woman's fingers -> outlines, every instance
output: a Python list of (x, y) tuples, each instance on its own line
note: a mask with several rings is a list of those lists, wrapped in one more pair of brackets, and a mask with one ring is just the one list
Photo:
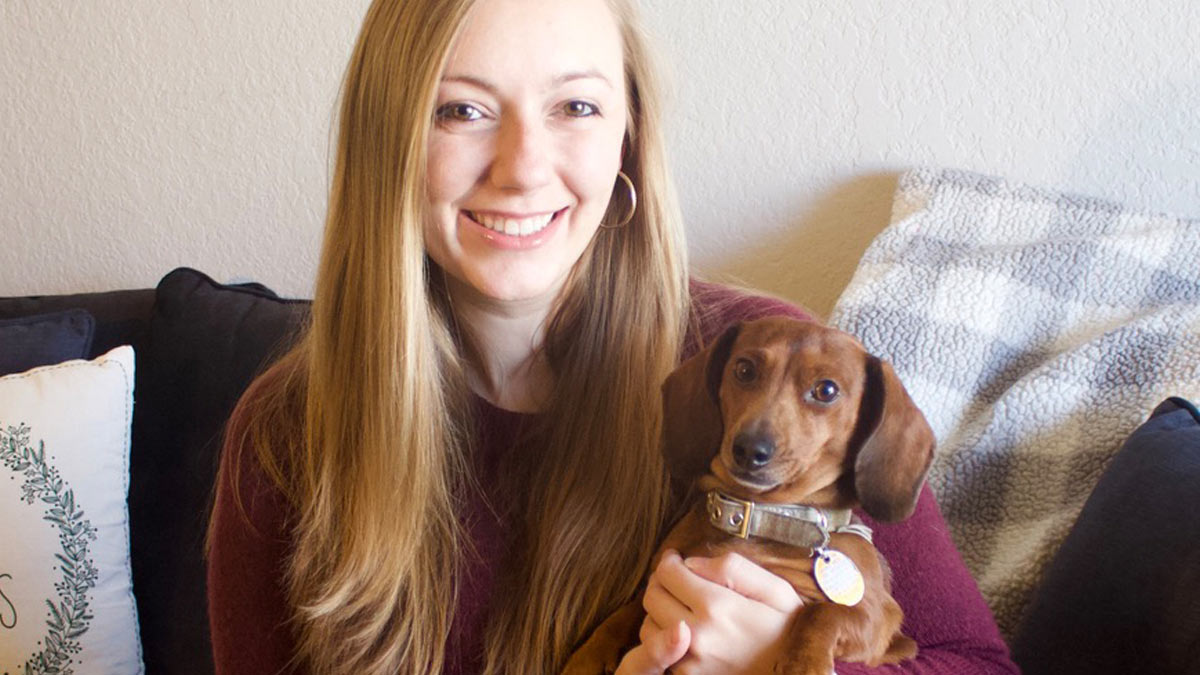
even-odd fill
[(693, 610), (703, 605), (712, 584), (687, 568), (679, 554), (673, 550), (668, 550), (663, 553), (657, 566), (651, 575), (643, 603), (648, 613), (652, 615), (660, 625), (668, 625), (676, 620), (689, 618)]
[(661, 675), (684, 656), (690, 644), (690, 630), (684, 622), (678, 622), (668, 629), (650, 632), (638, 646), (628, 652), (619, 665), (615, 675)]
[(663, 556), (657, 568), (650, 578), (643, 599), (643, 606), (648, 616), (659, 626), (669, 626), (681, 621), (690, 623), (692, 613), (686, 599), (673, 589), (687, 583), (686, 576), (706, 584), (685, 568), (679, 555), (673, 551), (667, 551)]
[(651, 616), (647, 614), (644, 619), (639, 630), (639, 642), (645, 642), (655, 633), (661, 632), (662, 628)]
[[(666, 551), (651, 575), (642, 601), (648, 615), (640, 629), (643, 646), (629, 654), (629, 663), (641, 669), (627, 671), (659, 673), (653, 668), (670, 666), (672, 672), (684, 675), (767, 672), (776, 659), (795, 611), (803, 605), (802, 599), (785, 579), (739, 555), (730, 553), (713, 558), (689, 558), (686, 562), (674, 551)], [(665, 637), (686, 628), (686, 644), (681, 646), (672, 641), (664, 648)], [(662, 631), (657, 627), (672, 627)]]
[(691, 557), (682, 562), (687, 568), (703, 579), (727, 588), (745, 597), (762, 603), (779, 611), (790, 613), (804, 603), (788, 581), (740, 555), (736, 553), (727, 553), (714, 558), (700, 557)]

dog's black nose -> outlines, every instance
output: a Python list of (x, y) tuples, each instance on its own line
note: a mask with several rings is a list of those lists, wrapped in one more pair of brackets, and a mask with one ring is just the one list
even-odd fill
[(759, 470), (768, 463), (774, 455), (775, 449), (774, 440), (767, 435), (743, 432), (734, 437), (732, 449), (735, 463), (744, 470)]

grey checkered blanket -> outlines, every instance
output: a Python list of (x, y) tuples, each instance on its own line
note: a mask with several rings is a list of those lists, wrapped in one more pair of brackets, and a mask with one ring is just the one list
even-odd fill
[(1056, 551), (1111, 456), (1158, 402), (1173, 394), (1200, 401), (1200, 221), (1132, 213), (1113, 203), (1064, 195), (965, 172), (920, 170), (901, 176), (891, 224), (870, 246), (831, 317), (832, 324), (859, 336), (871, 351), (891, 360), (936, 433), (939, 445), (930, 477), (955, 540), (1006, 636), (1012, 636), (1045, 565)]

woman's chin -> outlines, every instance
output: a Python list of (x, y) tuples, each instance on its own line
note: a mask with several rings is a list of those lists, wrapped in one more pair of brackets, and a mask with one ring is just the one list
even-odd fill
[(544, 304), (548, 306), (553, 303), (566, 277), (546, 278), (536, 275), (525, 277), (507, 275), (502, 278), (493, 279), (485, 278), (474, 278), (467, 284), (469, 293), (478, 296), (481, 301), (509, 304)]

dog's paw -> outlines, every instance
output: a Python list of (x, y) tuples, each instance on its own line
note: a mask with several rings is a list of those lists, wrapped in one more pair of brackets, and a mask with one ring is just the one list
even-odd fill
[(893, 637), (886, 651), (881, 660), (882, 663), (896, 663), (913, 658), (917, 655), (918, 649), (917, 643), (912, 639), (898, 632)]
[(776, 675), (835, 675), (833, 659), (831, 655), (809, 651), (804, 653), (796, 654), (777, 663), (772, 671)]

